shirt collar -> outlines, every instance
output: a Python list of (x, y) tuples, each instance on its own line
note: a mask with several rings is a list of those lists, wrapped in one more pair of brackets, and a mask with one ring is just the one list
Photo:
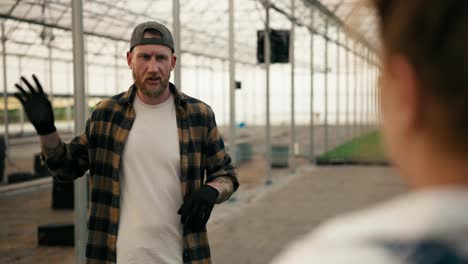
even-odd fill
[[(170, 82), (169, 84), (169, 88), (174, 98), (176, 106), (181, 106), (181, 104), (186, 103), (187, 98), (188, 99), (186, 95), (179, 91), (175, 85), (174, 84)], [(118, 101), (123, 104), (128, 104), (132, 105), (136, 95), (137, 89), (134, 83), (122, 96)]]

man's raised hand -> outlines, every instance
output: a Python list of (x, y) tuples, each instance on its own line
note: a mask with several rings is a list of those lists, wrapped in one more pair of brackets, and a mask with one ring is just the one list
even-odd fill
[(20, 91), (13, 94), (22, 104), (26, 114), (28, 118), (35, 128), (39, 135), (47, 135), (52, 133), (56, 131), (56, 128), (54, 124), (54, 118), (52, 106), (46, 95), (43, 90), (41, 85), (35, 75), (31, 75), (35, 83), (36, 87), (32, 86), (25, 77), (21, 76), (21, 79), (30, 91), (26, 91), (20, 84), (16, 83), (15, 86)]

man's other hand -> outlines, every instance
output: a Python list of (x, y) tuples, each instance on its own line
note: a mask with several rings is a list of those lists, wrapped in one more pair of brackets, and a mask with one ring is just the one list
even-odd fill
[(198, 190), (189, 195), (185, 200), (178, 212), (181, 216), (181, 223), (185, 226), (196, 232), (200, 231), (205, 226), (208, 221), (217, 198), (219, 193), (216, 189), (208, 185), (205, 185)]

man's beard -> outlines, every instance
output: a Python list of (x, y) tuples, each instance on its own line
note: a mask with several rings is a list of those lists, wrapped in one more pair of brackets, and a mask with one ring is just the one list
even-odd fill
[(142, 79), (141, 79), (137, 77), (135, 72), (133, 70), (132, 72), (133, 78), (136, 86), (138, 90), (142, 92), (143, 94), (144, 95), (150, 98), (157, 98), (161, 96), (165, 91), (167, 88), (169, 83), (169, 79), (163, 79), (162, 77), (158, 77), (160, 78), (159, 86), (155, 89), (152, 89), (148, 88), (144, 82), (146, 77), (147, 78), (150, 76), (147, 76)]

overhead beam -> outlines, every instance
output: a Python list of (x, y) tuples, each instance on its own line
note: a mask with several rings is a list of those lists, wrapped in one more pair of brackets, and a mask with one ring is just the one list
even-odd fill
[[(69, 32), (72, 30), (66, 27), (49, 23), (43, 23), (36, 20), (16, 17), (3, 14), (0, 14), (0, 18), (9, 19), (26, 23), (49, 27), (62, 30)], [(111, 35), (96, 33), (88, 31), (84, 31), (85, 35), (108, 39), (116, 41), (128, 42), (128, 39), (121, 37), (116, 37)], [(208, 58), (216, 59), (227, 60), (228, 58), (224, 56), (215, 55), (211, 54), (207, 54), (200, 52), (195, 51), (191, 50), (183, 49), (182, 48), (181, 53), (186, 53), (191, 54), (197, 56), (202, 56)], [(237, 62), (246, 64), (251, 65), (257, 65), (251, 61), (246, 60), (242, 60), (236, 59)], [(69, 51), (72, 52), (72, 50)]]
[[(339, 26), (344, 28), (346, 25), (343, 20), (330, 10), (321, 2), (318, 0), (302, 0), (305, 2), (315, 7), (316, 8), (325, 15), (326, 15), (329, 20), (335, 24)], [(375, 52), (375, 47), (368, 42), (363, 35), (353, 30), (356, 35), (359, 39), (359, 43), (360, 41), (365, 47), (374, 52)]]
[[(6, 19), (10, 19), (16, 21), (24, 22), (25, 23), (37, 25), (44, 26), (52, 28), (59, 29), (66, 31), (70, 31), (72, 30), (68, 27), (61, 26), (59, 25), (46, 22), (41, 22), (33, 19), (23, 18), (18, 17), (10, 15), (2, 14), (0, 14), (0, 18)], [(120, 38), (111, 35), (96, 33), (84, 30), (83, 33), (86, 35), (105, 38), (110, 39), (116, 41), (128, 41), (128, 39)]]
[(15, 3), (10, 9), (7, 13), (10, 15), (11, 15), (14, 10), (15, 8), (16, 10), (16, 8), (21, 1), (22, 0), (17, 0)]
[[(357, 53), (352, 49), (350, 47), (344, 46), (347, 45), (343, 42), (341, 42), (336, 38), (331, 38), (327, 32), (323, 32), (318, 30), (314, 27), (310, 25), (307, 25), (299, 21), (297, 17), (293, 16), (292, 16), (281, 8), (272, 3), (270, 3), (270, 8), (285, 16), (288, 19), (293, 22), (297, 25), (301, 27), (307, 28), (310, 31), (317, 35), (321, 36), (326, 40), (331, 43), (333, 43), (344, 48), (345, 49), (353, 53), (363, 59), (367, 59), (364, 55)], [(365, 46), (366, 45), (362, 41), (358, 41), (361, 45)], [(264, 3), (265, 0), (259, 0), (263, 3)], [(375, 51), (373, 48), (370, 50)], [(345, 23), (343, 23), (339, 25), (343, 25)], [(358, 35), (360, 34), (355, 33)]]

